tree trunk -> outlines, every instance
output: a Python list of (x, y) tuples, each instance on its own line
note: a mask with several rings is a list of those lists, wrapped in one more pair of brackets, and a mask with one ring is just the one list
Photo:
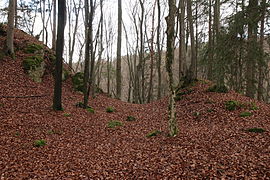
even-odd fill
[(185, 38), (185, 10), (186, 0), (180, 0), (180, 11), (181, 9), (180, 15), (180, 19), (179, 17), (180, 23), (180, 33), (179, 35), (180, 39), (179, 56), (179, 84), (180, 86), (182, 76), (185, 74), (186, 70), (186, 55)]
[(116, 76), (116, 97), (117, 99), (121, 99), (121, 92), (122, 88), (121, 77), (121, 51), (122, 29), (122, 0), (118, 0), (118, 29), (117, 46), (117, 59)]
[(6, 54), (7, 54), (14, 58), (14, 43), (13, 45), (14, 41), (14, 24), (15, 8), (15, 4), (14, 0), (9, 0), (9, 4), (8, 19), (7, 33), (6, 48)]
[(196, 49), (195, 44), (194, 29), (193, 25), (192, 10), (192, 0), (187, 0), (187, 13), (189, 25), (190, 34), (191, 44), (191, 64), (189, 69), (188, 72), (187, 78), (188, 82), (191, 82), (197, 78), (196, 75)]
[(84, 74), (83, 88), (84, 98), (84, 108), (86, 108), (88, 104), (88, 89), (89, 73), (90, 55), (89, 53), (90, 49), (90, 30), (90, 26), (89, 9), (89, 5), (88, 0), (85, 0), (85, 42), (85, 57)]
[(174, 23), (176, 11), (175, 0), (169, 0), (168, 5), (169, 3), (169, 14), (167, 18), (166, 16), (167, 28), (167, 44), (166, 63), (166, 68), (169, 78), (169, 88), (170, 92), (169, 101), (169, 108), (168, 106), (169, 114), (169, 135), (172, 136), (176, 136), (177, 134), (178, 129), (177, 126), (176, 118), (175, 99), (174, 101), (175, 95), (175, 91), (173, 85), (174, 84), (172, 68), (172, 64), (174, 57), (174, 40), (175, 42), (174, 35)]
[(256, 58), (256, 54), (257, 48), (256, 49), (257, 43), (257, 24), (259, 19), (258, 18), (258, 0), (250, 0), (249, 3), (247, 11), (248, 21), (248, 49), (247, 53), (246, 72), (246, 78), (247, 82), (246, 89), (246, 96), (253, 98), (254, 98), (256, 89), (255, 82), (255, 76), (256, 68), (255, 70), (256, 61), (255, 63)]
[(158, 15), (158, 19), (157, 22), (158, 20), (157, 31), (157, 52), (158, 50), (157, 55), (157, 63), (158, 79), (158, 89), (157, 98), (160, 99), (161, 97), (161, 56), (160, 39), (160, 34), (161, 22), (160, 24), (161, 18), (161, 13), (160, 0), (157, 0)]
[(262, 10), (261, 19), (260, 36), (260, 59), (258, 65), (259, 74), (258, 89), (258, 99), (259, 101), (264, 100), (263, 95), (264, 91), (263, 90), (263, 85), (264, 77), (263, 70), (265, 65), (264, 58), (264, 33), (265, 27), (264, 29), (265, 20), (266, 4), (266, 0), (262, 0)]
[(56, 110), (62, 110), (62, 105), (61, 101), (62, 97), (62, 67), (63, 59), (62, 54), (63, 56), (64, 41), (64, 37), (65, 21), (66, 13), (65, 0), (59, 0), (58, 3), (58, 25), (57, 32), (56, 51), (56, 58), (55, 77), (54, 95), (53, 104), (53, 109)]
[(55, 50), (56, 50), (56, 0), (53, 0), (53, 19), (52, 34), (52, 49)]
[(208, 72), (207, 77), (209, 80), (213, 80), (213, 68), (212, 63), (213, 65), (213, 49), (212, 44), (213, 40), (212, 27), (212, 0), (209, 0), (209, 26), (208, 35), (209, 39), (208, 44), (208, 60), (207, 69), (208, 67), (207, 74)]

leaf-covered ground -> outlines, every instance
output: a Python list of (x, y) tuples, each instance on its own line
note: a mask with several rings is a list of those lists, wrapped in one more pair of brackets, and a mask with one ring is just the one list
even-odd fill
[[(215, 178), (222, 179), (269, 179), (270, 175), (270, 109), (269, 105), (255, 101), (233, 92), (224, 94), (205, 92), (210, 85), (200, 81), (195, 87), (191, 87), (192, 91), (177, 102), (177, 118), (179, 130), (178, 136), (173, 138), (167, 137), (167, 98), (149, 104), (141, 105), (131, 104), (112, 99), (104, 95), (99, 95), (94, 99), (90, 99), (89, 105), (94, 109), (95, 113), (88, 112), (74, 105), (82, 100), (82, 95), (73, 91), (70, 78), (63, 84), (63, 100), (64, 112), (52, 111), (53, 78), (47, 73), (40, 84), (32, 82), (23, 71), (21, 63), (25, 55), (22, 50), (18, 49), (15, 61), (6, 57), (0, 61), (0, 179), (152, 179), (210, 179)], [(229, 100), (236, 100), (243, 105), (236, 110), (232, 111), (226, 110), (224, 103)], [(16, 32), (15, 41), (19, 44), (25, 41), (33, 40), (21, 32)], [(108, 122), (113, 120), (124, 122), (122, 127), (108, 128)], [(41, 147), (34, 147), (34, 141), (42, 139), (46, 141), (46, 145)], [(147, 138), (146, 134), (154, 130), (162, 131), (158, 136)], [(264, 128), (264, 133), (247, 132), (246, 129), (255, 128)], [(251, 117), (240, 117), (240, 113), (245, 111), (252, 112)], [(115, 108), (115, 112), (107, 113), (106, 108), (110, 106)], [(136, 121), (127, 121), (127, 116), (134, 116)], [(251, 110), (255, 103), (258, 108), (257, 110)], [(0, 43), (3, 48), (3, 37), (0, 37)]]

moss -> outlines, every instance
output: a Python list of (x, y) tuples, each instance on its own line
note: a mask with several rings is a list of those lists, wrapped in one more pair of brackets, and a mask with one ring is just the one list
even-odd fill
[(70, 117), (72, 115), (69, 113), (64, 113), (63, 115), (66, 117)]
[(64, 68), (63, 67), (62, 74), (62, 79), (63, 81), (67, 80), (70, 75), (70, 72)]
[(127, 121), (135, 121), (137, 119), (135, 117), (131, 116), (127, 116), (126, 122)]
[(36, 68), (41, 66), (41, 64), (43, 61), (42, 57), (38, 56), (29, 56), (31, 57), (27, 57), (23, 62), (23, 66), (24, 70), (28, 71), (31, 70), (35, 70)]
[(265, 130), (261, 128), (250, 128), (245, 131), (249, 132), (258, 133), (262, 133), (266, 131), (267, 130)]
[(114, 128), (119, 126), (123, 126), (123, 123), (121, 121), (117, 121), (113, 120), (115, 121), (109, 121), (107, 125), (109, 128)]
[(41, 139), (42, 140), (38, 140), (34, 141), (34, 146), (37, 147), (45, 146), (46, 145), (46, 141)]
[(225, 108), (230, 111), (236, 110), (237, 109), (241, 107), (241, 103), (237, 102), (239, 101), (230, 100), (228, 101), (226, 101), (225, 104)]
[(91, 107), (87, 107), (86, 110), (91, 113), (95, 113), (95, 110)]
[(106, 112), (111, 113), (115, 111), (116, 110), (112, 107), (107, 107), (106, 110)]
[(28, 45), (25, 49), (24, 52), (29, 54), (30, 53), (40, 53), (41, 50), (43, 50), (43, 46), (38, 44), (32, 44)]
[(211, 92), (224, 93), (228, 93), (228, 89), (225, 85), (221, 86), (214, 85), (214, 86), (209, 87), (207, 90), (207, 92)]
[(162, 133), (160, 132), (162, 131), (156, 130), (154, 130), (150, 132), (145, 136), (148, 138), (156, 136)]
[(187, 95), (192, 93), (193, 91), (193, 90), (189, 88), (185, 88), (183, 89), (179, 88), (176, 90), (176, 94), (174, 100), (176, 101), (180, 101), (184, 95)]
[(83, 88), (84, 74), (85, 73), (80, 72), (76, 73), (72, 78), (72, 81), (74, 89), (77, 91), (83, 92), (84, 86)]
[(252, 115), (252, 113), (250, 112), (241, 112), (240, 115), (240, 117), (248, 117)]

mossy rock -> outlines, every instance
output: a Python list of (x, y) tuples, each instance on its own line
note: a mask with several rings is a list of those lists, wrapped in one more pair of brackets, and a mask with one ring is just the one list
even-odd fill
[(252, 112), (241, 112), (240, 115), (240, 117), (247, 117), (252, 116)]
[(70, 75), (70, 73), (67, 69), (63, 68), (62, 73), (62, 79), (63, 81), (67, 80)]
[(35, 69), (40, 66), (43, 61), (42, 57), (38, 56), (29, 56), (31, 57), (27, 57), (23, 62), (23, 67), (25, 71), (27, 71)]
[(29, 54), (32, 53), (39, 54), (43, 54), (43, 46), (38, 44), (32, 44), (28, 45), (25, 49), (24, 52)]
[(76, 73), (72, 78), (72, 81), (74, 89), (77, 91), (83, 92), (83, 87), (84, 89), (83, 85), (84, 77), (84, 73), (80, 72)]
[(43, 59), (39, 56), (29, 56), (31, 57), (27, 57), (23, 62), (23, 67), (24, 69), (28, 74), (33, 81), (37, 82), (41, 82), (42, 80), (42, 76), (44, 75), (45, 69), (45, 63)]

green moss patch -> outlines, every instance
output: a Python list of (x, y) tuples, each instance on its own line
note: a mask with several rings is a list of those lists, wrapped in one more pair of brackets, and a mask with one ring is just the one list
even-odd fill
[(241, 107), (241, 103), (237, 101), (233, 100), (228, 100), (230, 101), (226, 101), (225, 104), (225, 108), (230, 111), (233, 111), (240, 108)]
[(33, 142), (35, 143), (33, 144), (35, 147), (39, 147), (44, 146), (46, 145), (46, 141), (42, 139), (41, 140), (37, 140)]
[(91, 107), (87, 107), (86, 110), (91, 113), (95, 113), (95, 110)]
[(112, 107), (107, 107), (106, 110), (106, 112), (111, 113), (115, 111), (116, 110)]
[(39, 56), (29, 56), (31, 57), (27, 57), (23, 62), (23, 66), (24, 70), (28, 71), (30, 70), (34, 70), (39, 67), (40, 67), (42, 62), (43, 62), (43, 58)]
[(240, 115), (240, 117), (248, 117), (252, 115), (252, 112), (241, 112)]
[(258, 133), (262, 133), (266, 131), (267, 130), (265, 130), (261, 128), (250, 128), (246, 130), (247, 132)]
[(109, 121), (107, 125), (108, 128), (113, 128), (121, 126), (123, 126), (123, 123), (121, 121), (117, 121), (115, 120), (113, 121)]
[(127, 121), (135, 121), (137, 119), (135, 117), (131, 116), (127, 116), (126, 122)]
[(156, 136), (162, 133), (160, 132), (162, 131), (156, 130), (154, 130), (150, 132), (145, 136), (148, 138)]
[(41, 53), (42, 49), (43, 51), (43, 46), (38, 44), (32, 44), (28, 45), (25, 49), (24, 52), (29, 54), (32, 53)]

